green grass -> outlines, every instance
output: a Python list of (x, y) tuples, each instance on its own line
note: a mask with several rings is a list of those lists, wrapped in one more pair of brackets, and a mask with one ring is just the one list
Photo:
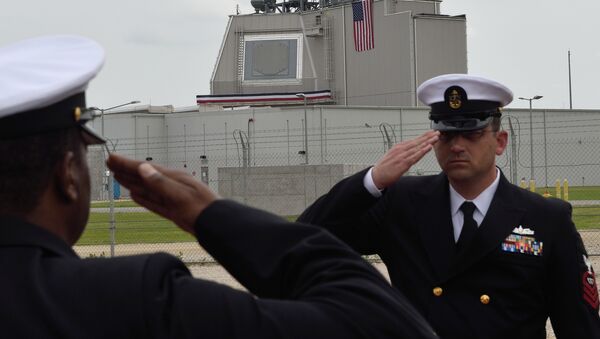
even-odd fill
[[(115, 200), (114, 203), (114, 207), (140, 207), (138, 204), (131, 200)], [(91, 207), (94, 208), (106, 208), (110, 207), (110, 205), (109, 201), (95, 201), (91, 203)]]
[(600, 229), (600, 206), (586, 206), (584, 207), (573, 207), (573, 220), (578, 230), (593, 229)]
[[(194, 242), (195, 240), (192, 236), (187, 233), (182, 231), (173, 223), (150, 212), (116, 212), (115, 217), (116, 227), (115, 238), (117, 244), (142, 243), (161, 243), (184, 242)], [(90, 217), (85, 231), (76, 245), (105, 245), (110, 244), (110, 232), (109, 213), (95, 213), (90, 213)], [(600, 229), (600, 206), (587, 206), (573, 208), (573, 219), (576, 225), (579, 230), (596, 229)], [(289, 221), (295, 221), (298, 216), (284, 216)]]
[[(142, 243), (167, 243), (196, 241), (194, 237), (181, 230), (173, 223), (153, 213), (147, 212), (115, 212), (115, 240), (117, 244)], [(86, 228), (76, 245), (103, 245), (110, 244), (110, 217), (109, 213), (103, 213), (91, 212)], [(285, 219), (292, 222), (296, 220), (298, 216), (284, 216)]]
[[(119, 212), (115, 214), (115, 238), (117, 244), (140, 243), (163, 243), (195, 241), (194, 237), (181, 230), (171, 222), (152, 213), (146, 212)], [(110, 226), (109, 213), (97, 213), (93, 212), (90, 216), (87, 227), (76, 245), (101, 245), (110, 243)]]

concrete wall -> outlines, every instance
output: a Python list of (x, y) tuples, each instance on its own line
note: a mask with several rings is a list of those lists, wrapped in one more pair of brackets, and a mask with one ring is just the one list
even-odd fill
[(272, 212), (279, 215), (296, 216), (319, 197), (325, 193), (336, 183), (342, 179), (360, 170), (364, 169), (367, 165), (326, 164), (328, 165), (273, 166), (241, 168), (218, 168), (219, 194), (223, 197), (233, 199), (248, 205)]
[[(143, 113), (141, 109), (131, 112), (118, 112), (105, 115), (105, 133), (112, 145), (120, 153), (143, 161), (149, 154), (157, 163), (182, 170), (198, 177), (201, 170), (200, 156), (207, 156), (210, 186), (217, 191), (222, 182), (218, 176), (220, 167), (243, 167), (243, 150), (235, 130), (248, 136), (250, 167), (291, 166), (304, 164), (305, 158), (299, 152), (304, 150), (304, 107), (299, 107), (253, 109), (199, 112), (197, 108), (182, 109), (164, 114)], [(508, 177), (517, 180), (531, 177), (530, 157), (533, 152), (534, 177), (540, 185), (547, 182), (552, 186), (556, 179), (568, 179), (574, 185), (600, 185), (600, 138), (597, 133), (600, 110), (547, 110), (507, 109), (504, 113), (503, 127), (512, 135), (506, 154), (498, 158), (498, 164)], [(382, 128), (386, 128), (393, 142), (411, 139), (429, 129), (428, 108), (333, 106), (310, 106), (306, 109), (309, 165), (343, 164), (374, 164), (386, 151)], [(412, 174), (431, 174), (439, 171), (435, 157), (430, 153), (413, 168)], [(90, 165), (100, 175), (104, 166), (101, 161)], [(100, 121), (94, 121), (94, 128), (100, 131)], [(145, 111), (155, 111), (151, 107)]]

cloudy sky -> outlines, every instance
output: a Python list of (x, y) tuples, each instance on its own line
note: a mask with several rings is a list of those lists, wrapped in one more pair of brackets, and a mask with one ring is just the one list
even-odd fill
[[(229, 15), (234, 14), (238, 4), (242, 14), (253, 12), (249, 0), (115, 0), (93, 1), (71, 0), (20, 0), (7, 2), (0, 13), (0, 45), (43, 34), (70, 33), (85, 35), (99, 41), (106, 48), (107, 58), (103, 71), (92, 83), (88, 92), (88, 103), (104, 108), (139, 99), (143, 104), (185, 106), (195, 105), (195, 94), (209, 94), (209, 82)], [(485, 75), (498, 80), (513, 89), (516, 97), (545, 96), (534, 105), (540, 108), (569, 108), (569, 98), (567, 50), (571, 50), (573, 108), (600, 108), (599, 80), (600, 74), (600, 41), (595, 37), (600, 30), (600, 2), (586, 0), (550, 1), (532, 0), (443, 0), (442, 13), (451, 15), (466, 14), (468, 31), (468, 65), (470, 73)], [(529, 107), (526, 101), (516, 100), (510, 107)]]

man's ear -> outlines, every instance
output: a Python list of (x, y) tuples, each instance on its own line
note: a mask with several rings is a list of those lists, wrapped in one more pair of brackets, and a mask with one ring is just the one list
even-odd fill
[(67, 202), (73, 202), (79, 198), (79, 183), (80, 179), (79, 168), (77, 159), (72, 151), (67, 151), (56, 168), (56, 186), (58, 194)]
[(498, 156), (502, 155), (507, 146), (508, 142), (508, 132), (504, 130), (501, 130), (496, 133), (496, 137), (497, 143), (495, 152)]

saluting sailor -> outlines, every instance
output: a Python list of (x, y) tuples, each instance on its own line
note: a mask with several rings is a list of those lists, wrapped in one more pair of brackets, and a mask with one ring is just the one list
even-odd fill
[[(502, 84), (486, 78), (462, 74), (449, 74), (436, 77), (423, 83), (417, 90), (418, 98), (431, 108), (429, 115), (433, 129), (414, 139), (397, 144), (373, 166), (342, 181), (305, 211), (298, 220), (324, 226), (363, 254), (379, 254), (387, 266), (393, 285), (407, 295), (443, 338), (546, 338), (545, 324), (549, 316), (557, 338), (600, 338), (600, 320), (598, 316), (598, 292), (593, 271), (581, 239), (572, 221), (570, 204), (556, 199), (547, 199), (511, 184), (496, 166), (496, 156), (502, 155), (507, 145), (508, 135), (501, 127), (501, 108), (512, 101), (513, 93)], [(443, 172), (430, 176), (403, 176), (407, 171), (432, 149)]]
[(85, 92), (89, 82), (99, 71), (104, 61), (104, 50), (94, 41), (81, 36), (58, 35), (32, 38), (0, 48), (0, 244), (0, 333), (3, 338), (305, 338), (438, 338), (426, 321), (375, 269), (347, 246), (324, 230), (310, 225), (288, 222), (274, 215), (220, 198), (205, 185), (187, 174), (114, 155), (109, 156), (108, 167), (141, 205), (173, 221), (183, 230), (195, 236), (200, 244), (250, 292), (241, 291), (206, 280), (195, 279), (180, 259), (163, 253), (82, 260), (72, 249), (87, 225), (90, 203), (90, 177), (87, 161), (87, 148), (105, 141), (86, 124), (97, 114), (86, 108)]

